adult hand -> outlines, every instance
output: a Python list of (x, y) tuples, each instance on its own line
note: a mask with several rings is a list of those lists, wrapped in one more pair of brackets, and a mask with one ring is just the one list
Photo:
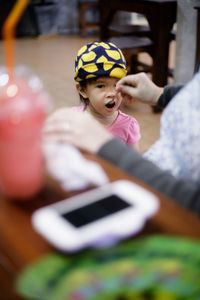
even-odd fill
[(44, 140), (57, 141), (64, 143), (68, 143), (72, 144), (77, 147), (88, 151), (93, 153), (97, 152), (100, 147), (105, 143), (113, 138), (112, 134), (108, 132), (105, 128), (88, 113), (86, 112), (79, 112), (73, 111), (69, 108), (61, 108), (56, 111), (51, 115), (47, 119), (43, 128)]
[(138, 100), (142, 102), (146, 103), (150, 105), (156, 105), (158, 100), (160, 96), (163, 92), (163, 88), (161, 88), (154, 84), (145, 73), (140, 73), (133, 75), (129, 75), (125, 77), (118, 81), (116, 88), (117, 91), (122, 93), (122, 95), (128, 95), (133, 100)]

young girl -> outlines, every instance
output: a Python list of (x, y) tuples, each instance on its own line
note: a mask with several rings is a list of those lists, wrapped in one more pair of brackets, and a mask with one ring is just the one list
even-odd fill
[(125, 59), (120, 49), (111, 43), (97, 42), (90, 43), (82, 47), (78, 52), (75, 64), (75, 76), (76, 86), (79, 93), (82, 105), (77, 107), (73, 107), (73, 110), (82, 111), (87, 111), (101, 123), (115, 136), (121, 139), (125, 143), (129, 145), (133, 145), (138, 150), (138, 142), (141, 136), (140, 133), (140, 128), (136, 119), (122, 112), (119, 108), (123, 99), (121, 93), (116, 91), (116, 85), (118, 80), (125, 76), (127, 72)]

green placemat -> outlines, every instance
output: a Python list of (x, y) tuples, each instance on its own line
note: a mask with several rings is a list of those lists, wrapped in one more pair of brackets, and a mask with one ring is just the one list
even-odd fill
[(153, 236), (126, 242), (120, 245), (110, 248), (102, 250), (93, 250), (71, 256), (58, 254), (53, 255), (49, 255), (25, 269), (17, 279), (16, 286), (18, 293), (31, 300), (108, 300), (127, 300), (131, 299), (138, 300), (150, 299), (163, 300), (194, 300), (200, 300), (200, 242), (197, 242), (182, 238), (165, 236)]

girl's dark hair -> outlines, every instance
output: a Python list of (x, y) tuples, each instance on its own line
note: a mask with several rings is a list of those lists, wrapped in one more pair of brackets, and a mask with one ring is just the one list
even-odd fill
[[(81, 88), (84, 89), (86, 88), (88, 84), (92, 84), (92, 83), (96, 82), (97, 78), (89, 78), (91, 79), (84, 80), (79, 82)], [(84, 109), (86, 109), (86, 107), (87, 107), (89, 103), (89, 99), (87, 98), (82, 97), (81, 93), (80, 95), (79, 93), (81, 103), (85, 104), (84, 105)]]

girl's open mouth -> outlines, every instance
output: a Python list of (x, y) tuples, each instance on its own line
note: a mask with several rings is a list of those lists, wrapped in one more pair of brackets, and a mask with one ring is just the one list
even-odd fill
[(113, 108), (115, 106), (115, 102), (116, 101), (112, 100), (110, 101), (104, 105), (108, 108)]

